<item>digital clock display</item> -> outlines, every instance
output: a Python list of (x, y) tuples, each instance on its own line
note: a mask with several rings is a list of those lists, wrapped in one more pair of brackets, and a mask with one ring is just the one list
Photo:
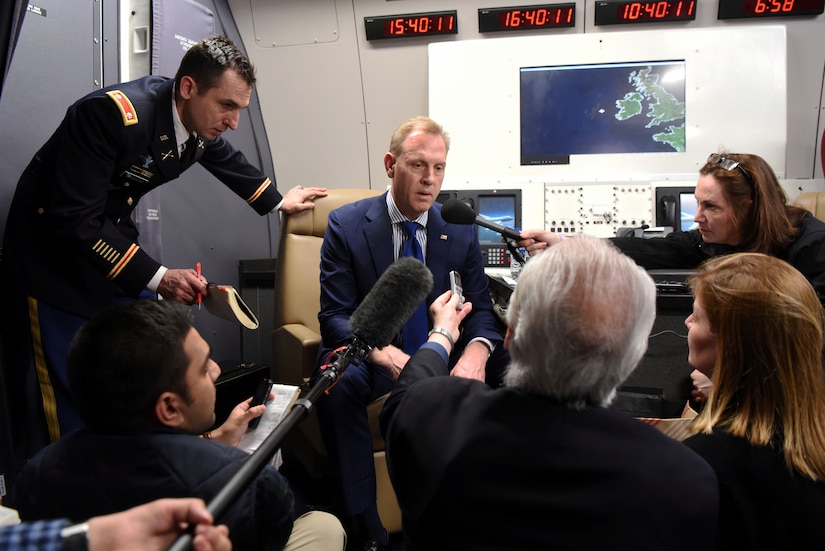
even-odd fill
[(763, 17), (792, 16), (819, 15), (825, 11), (825, 0), (719, 0), (718, 19), (754, 18)]
[(575, 26), (575, 3), (566, 3), (562, 4), (554, 4), (499, 8), (478, 9), (479, 33), (518, 30), (525, 30)]
[(458, 30), (457, 21), (457, 11), (429, 12), (409, 14), (367, 17), (364, 18), (366, 34), (366, 39), (371, 40), (420, 36), (426, 36), (446, 34), (457, 34)]
[(695, 20), (697, 0), (658, 0), (636, 1), (611, 1), (597, 0), (595, 4), (595, 25), (604, 25), (638, 23)]

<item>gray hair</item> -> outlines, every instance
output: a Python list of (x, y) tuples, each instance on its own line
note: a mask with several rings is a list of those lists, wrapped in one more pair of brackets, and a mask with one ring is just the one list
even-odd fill
[(636, 367), (647, 349), (647, 339), (655, 318), (655, 286), (649, 275), (608, 241), (592, 237), (581, 236), (567, 239), (530, 259), (520, 274), (518, 285), (510, 304), (507, 319), (512, 333), (509, 346), (512, 361), (505, 378), (505, 385), (556, 398), (579, 410), (588, 405), (608, 406), (615, 396), (616, 389)]

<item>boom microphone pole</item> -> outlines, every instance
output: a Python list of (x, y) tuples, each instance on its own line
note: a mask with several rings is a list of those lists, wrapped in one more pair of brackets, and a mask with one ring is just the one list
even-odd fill
[[(349, 324), (354, 336), (351, 342), (332, 364), (325, 369), (303, 398), (298, 399), (290, 411), (250, 456), (216, 496), (208, 503), (207, 508), (216, 521), (226, 512), (249, 484), (271, 459), (281, 446), (283, 440), (296, 425), (308, 416), (316, 400), (341, 377), (350, 363), (363, 361), (372, 349), (388, 346), (433, 287), (433, 275), (424, 264), (412, 257), (402, 257), (385, 271), (351, 316)], [(183, 551), (190, 548), (195, 526), (190, 526), (188, 530), (177, 538), (169, 551)]]

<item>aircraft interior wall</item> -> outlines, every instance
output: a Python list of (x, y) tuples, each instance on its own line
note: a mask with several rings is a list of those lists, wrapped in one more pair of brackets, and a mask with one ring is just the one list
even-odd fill
[[(823, 87), (825, 80), (825, 15), (758, 19), (716, 20), (717, 1), (697, 0), (695, 21), (594, 26), (594, 0), (575, 1), (575, 25), (567, 28), (489, 33), (478, 32), (478, 2), (458, 0), (447, 6), (433, 0), (384, 2), (380, 0), (290, 2), (263, 0), (200, 1), (219, 21), (216, 33), (227, 18), (257, 68), (259, 105), (252, 106), (261, 123), (250, 134), (243, 128), (233, 136), (249, 156), (273, 167), (280, 190), (299, 184), (381, 189), (389, 183), (380, 164), (393, 128), (407, 117), (424, 113), (440, 118), (454, 137), (453, 151), (444, 189), (521, 188), (524, 227), (546, 226), (566, 212), (550, 199), (562, 189), (577, 190), (581, 230), (608, 234), (624, 222), (651, 219), (655, 186), (693, 183), (684, 166), (698, 166), (708, 151), (691, 150), (674, 155), (690, 160), (669, 174), (665, 168), (654, 176), (620, 171), (611, 179), (608, 174), (563, 173), (553, 166), (523, 167), (511, 146), (519, 124), (510, 99), (500, 100), (482, 78), (487, 71), (502, 82), (517, 76), (502, 69), (501, 56), (521, 55), (509, 44), (535, 40), (541, 51), (540, 62), (550, 64), (568, 55), (563, 50), (578, 40), (596, 40), (612, 51), (631, 41), (655, 55), (662, 36), (677, 30), (687, 43), (708, 30), (737, 37), (749, 29), (781, 28), (784, 32), (778, 53), (755, 42), (747, 72), (752, 89), (736, 88), (738, 55), (726, 55), (724, 43), (700, 63), (716, 65), (714, 91), (722, 104), (750, 103), (765, 93), (757, 84), (763, 79), (766, 89), (783, 78), (773, 62), (779, 54), (786, 75), (778, 101), (769, 112), (750, 111), (751, 126), (771, 151), (753, 151), (771, 157), (790, 197), (801, 192), (825, 188), (820, 154), (825, 126)], [(17, 129), (0, 161), (0, 204), (9, 204), (17, 178), (38, 146), (44, 142), (69, 104), (89, 90), (147, 72), (146, 51), (159, 29), (151, 30), (151, 0), (86, 2), (83, 11), (54, 0), (30, 4), (0, 104), (2, 126)], [(239, 259), (273, 257), (277, 228), (273, 219), (259, 224), (217, 186), (204, 198), (184, 182), (163, 189), (168, 224), (162, 234), (165, 255), (191, 264), (200, 258), (222, 282), (237, 283)], [(365, 17), (444, 10), (456, 9), (458, 34), (378, 40), (365, 39)], [(725, 112), (720, 112), (713, 142), (736, 148), (737, 142), (726, 137)], [(610, 198), (627, 184), (651, 200), (624, 202)], [(229, 330), (226, 358), (237, 354), (239, 336)], [(590, 225), (590, 218), (612, 210), (612, 224)], [(731, 136), (742, 134), (732, 113)], [(213, 235), (206, 244), (186, 235)], [(227, 331), (210, 327), (210, 332), (222, 338)], [(262, 142), (271, 159), (255, 150)], [(518, 88), (502, 83), (506, 96)], [(199, 172), (193, 179), (212, 178)], [(229, 221), (243, 220), (242, 228)], [(217, 224), (224, 230), (209, 232)]]
[[(321, 184), (333, 187), (384, 187), (388, 182), (380, 164), (393, 128), (407, 117), (422, 113), (442, 116), (447, 130), (454, 132), (454, 154), (464, 147), (467, 160), (457, 167), (458, 156), (450, 162), (444, 188), (517, 187), (524, 191), (524, 225), (545, 225), (553, 214), (542, 207), (554, 184), (583, 184), (588, 195), (604, 196), (618, 184), (641, 181), (652, 190), (651, 180), (684, 184), (684, 177), (696, 181), (681, 170), (651, 178), (620, 172), (617, 178), (557, 177), (552, 166), (533, 167), (528, 170), (512, 170), (520, 161), (511, 151), (495, 147), (510, 137), (497, 132), (503, 126), (486, 124), (500, 117), (501, 103), (490, 99), (489, 91), (462, 77), (497, 65), (496, 44), (536, 38), (547, 51), (545, 58), (550, 65), (574, 37), (634, 36), (633, 41), (648, 42), (651, 59), (657, 55), (657, 38), (675, 29), (686, 35), (708, 30), (735, 33), (744, 28), (782, 27), (785, 31), (786, 99), (779, 109), (786, 126), (756, 123), (758, 133), (781, 149), (782, 166), (777, 169), (789, 196), (824, 187), (820, 150), (825, 121), (822, 95), (825, 70), (825, 16), (717, 20), (717, 0), (698, 0), (695, 21), (594, 26), (595, 0), (576, 0), (575, 26), (568, 28), (488, 33), (478, 33), (478, 8), (490, 6), (473, 1), (458, 0), (448, 5), (433, 0), (385, 2), (381, 0), (317, 1), (302, 9), (288, 2), (229, 0), (241, 35), (250, 47), (250, 58), (258, 66), (263, 115), (271, 141), (274, 160), (280, 181)], [(456, 35), (366, 40), (364, 17), (446, 10), (457, 10), (458, 31)], [(432, 68), (442, 53), (467, 42), (481, 42), (488, 59), (476, 58), (473, 68), (447, 65), (442, 70), (453, 79), (433, 79)], [(720, 102), (736, 105), (738, 98), (732, 97), (736, 75), (735, 61), (727, 58), (723, 45), (711, 62), (719, 67), (720, 78), (729, 78), (732, 86), (719, 85)], [(434, 96), (451, 97), (476, 124), (471, 131), (459, 125), (453, 112), (433, 112)], [(757, 59), (752, 68), (767, 86), (775, 71)], [(704, 150), (677, 153), (697, 165), (710, 153)], [(720, 134), (715, 143), (736, 147), (737, 143)], [(471, 133), (474, 144), (485, 145), (483, 152), (467, 145)], [(762, 95), (761, 88), (744, 90), (749, 97)], [(752, 54), (758, 58), (763, 44), (754, 44)], [(504, 1), (499, 6), (521, 6), (524, 2)], [(485, 170), (471, 170), (474, 157)], [(518, 120), (508, 120), (509, 128), (518, 128)], [(764, 114), (756, 111), (751, 114), (759, 120)], [(584, 197), (585, 205), (599, 203)], [(516, 79), (516, 74), (495, 76)], [(724, 134), (724, 123), (715, 129)]]
[[(216, 32), (228, 32), (240, 41), (257, 69), (257, 100), (239, 131), (230, 137), (251, 160), (272, 171), (282, 192), (296, 185), (382, 189), (389, 184), (381, 163), (393, 129), (407, 117), (431, 113), (455, 138), (444, 189), (521, 189), (524, 227), (548, 227), (565, 216), (583, 232), (612, 236), (617, 226), (653, 221), (655, 187), (694, 185), (691, 171), (706, 159), (708, 142), (731, 149), (763, 143), (766, 150), (747, 151), (771, 157), (790, 199), (805, 191), (825, 191), (824, 155), (825, 121), (825, 15), (717, 20), (718, 0), (696, 0), (696, 20), (601, 26), (594, 25), (595, 0), (575, 0), (575, 26), (542, 30), (478, 32), (478, 9), (490, 6), (524, 6), (524, 0), (477, 1), (470, 0), (186, 0), (213, 12)], [(743, 114), (734, 112), (728, 136), (724, 110), (713, 122), (714, 137), (698, 149), (666, 154), (679, 161), (671, 172), (665, 163), (647, 174), (632, 171), (625, 162), (613, 176), (608, 163), (597, 173), (521, 164), (514, 143), (519, 121), (513, 105), (518, 69), (523, 44), (536, 40), (530, 59), (549, 65), (570, 57), (570, 47), (586, 41), (591, 62), (605, 62), (599, 52), (632, 46), (656, 59), (661, 36), (677, 31), (686, 47), (703, 48), (694, 40), (707, 30), (755, 41), (747, 67), (748, 88), (737, 87), (743, 45), (731, 56), (717, 35), (714, 55), (698, 61), (713, 66), (719, 102), (729, 106), (748, 104), (751, 142), (735, 124)], [(91, 90), (148, 73), (153, 33), (151, 0), (33, 0), (29, 6), (0, 100), (0, 126), (5, 131), (0, 154), (0, 239), (17, 179), (37, 149), (48, 138), (71, 103)], [(165, 262), (176, 267), (202, 262), (210, 280), (240, 286), (239, 264), (248, 259), (272, 259), (277, 241), (277, 217), (260, 218), (198, 167), (187, 178), (164, 187), (155, 209), (165, 222), (157, 244)], [(458, 34), (366, 40), (365, 17), (456, 10)], [(265, 361), (270, 312), (260, 311), (260, 342), (247, 349), (238, 327), (200, 315), (199, 327), (210, 342), (218, 360)], [(772, 112), (761, 112), (763, 88), (782, 89), (770, 95)], [(707, 130), (691, 118), (689, 104), (686, 123), (696, 135)], [(485, 70), (496, 77), (492, 87), (483, 80)], [(712, 105), (713, 98), (705, 97), (697, 109)], [(771, 47), (759, 41), (768, 35)]]

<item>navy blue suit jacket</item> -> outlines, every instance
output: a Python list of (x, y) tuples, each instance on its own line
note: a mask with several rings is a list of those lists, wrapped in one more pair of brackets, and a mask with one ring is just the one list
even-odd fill
[[(330, 350), (345, 344), (352, 336), (349, 326), (349, 318), (382, 274), (394, 261), (392, 226), (387, 209), (386, 193), (377, 197), (365, 199), (342, 207), (331, 212), (321, 251), (320, 281), (321, 289), (319, 321), (323, 341), (318, 355), (322, 360)], [(502, 341), (488, 292), (488, 281), (484, 271), (483, 261), (475, 225), (456, 225), (445, 222), (441, 216), (441, 205), (436, 203), (430, 208), (427, 229), (426, 265), (433, 274), (434, 286), (427, 299), (428, 305), (438, 296), (450, 288), (449, 272), (456, 269), (461, 275), (465, 298), (473, 304), (473, 312), (463, 321), (461, 342), (466, 344), (471, 338), (484, 337), (496, 345)]]

